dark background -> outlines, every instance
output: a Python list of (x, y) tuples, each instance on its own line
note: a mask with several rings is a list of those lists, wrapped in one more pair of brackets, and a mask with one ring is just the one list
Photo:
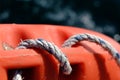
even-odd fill
[(120, 37), (119, 33), (120, 29), (120, 0), (0, 0), (0, 23), (10, 23), (35, 24), (49, 24), (62, 25), (66, 25), (80, 27), (94, 30), (100, 32), (101, 32), (113, 38), (117, 41), (120, 42)]

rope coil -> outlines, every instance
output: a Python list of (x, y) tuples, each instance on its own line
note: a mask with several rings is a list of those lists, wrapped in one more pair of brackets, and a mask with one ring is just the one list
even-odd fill
[(104, 48), (108, 50), (111, 54), (117, 61), (118, 64), (120, 64), (120, 54), (118, 52), (110, 43), (103, 39), (97, 36), (86, 33), (82, 33), (84, 34), (77, 34), (72, 36), (68, 39), (66, 40), (62, 46), (65, 47), (70, 47), (78, 42), (83, 41), (81, 40), (86, 40), (98, 43), (99, 44)]

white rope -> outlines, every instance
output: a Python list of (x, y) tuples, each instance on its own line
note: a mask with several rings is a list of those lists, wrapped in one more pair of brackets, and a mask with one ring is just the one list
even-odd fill
[(120, 54), (118, 52), (110, 43), (103, 39), (97, 36), (86, 33), (82, 34), (77, 34), (72, 36), (68, 39), (66, 40), (62, 46), (65, 47), (70, 47), (78, 42), (83, 40), (87, 40), (95, 42), (99, 44), (104, 48), (108, 50), (115, 59), (117, 60), (118, 64), (120, 64)]
[[(27, 39), (29, 40), (25, 40), (20, 43), (16, 49), (20, 49), (33, 48), (33, 47), (37, 48), (41, 48), (47, 51), (55, 57), (60, 63), (60, 65), (62, 69), (64, 74), (69, 75), (71, 73), (72, 69), (68, 60), (65, 55), (57, 46), (52, 43), (46, 41), (42, 39), (37, 39), (35, 40), (31, 39)], [(21, 76), (18, 72), (16, 75), (15, 73), (13, 80), (24, 80), (22, 78), (22, 74)]]
[(15, 74), (12, 79), (13, 80), (23, 80), (24, 78), (22, 76), (22, 71), (20, 71), (16, 70)]

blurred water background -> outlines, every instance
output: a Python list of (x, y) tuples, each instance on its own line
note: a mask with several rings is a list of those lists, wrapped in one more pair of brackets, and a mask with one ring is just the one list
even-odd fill
[(49, 24), (60, 25), (64, 25), (80, 27), (89, 29), (97, 31), (105, 34), (113, 38), (117, 41), (120, 42), (120, 4), (120, 0), (0, 0), (0, 23), (10, 23), (29, 24)]

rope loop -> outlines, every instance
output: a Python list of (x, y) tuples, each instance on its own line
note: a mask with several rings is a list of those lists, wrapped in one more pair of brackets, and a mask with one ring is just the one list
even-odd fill
[[(26, 39), (28, 40), (25, 40), (19, 43), (19, 44), (16, 48), (16, 49), (20, 49), (35, 48), (41, 48), (47, 51), (55, 57), (60, 63), (60, 65), (62, 69), (64, 74), (69, 75), (72, 71), (72, 69), (68, 60), (64, 53), (54, 44), (45, 40), (41, 39), (35, 39), (37, 40), (30, 39)], [(16, 74), (14, 75), (12, 80), (23, 80), (22, 75), (17, 71), (19, 70), (16, 70)]]
[(65, 41), (62, 46), (65, 47), (72, 47), (70, 46), (77, 44), (75, 43), (79, 42), (83, 40), (86, 40), (91, 41), (97, 43), (103, 47), (104, 48), (108, 50), (112, 56), (116, 59), (118, 64), (120, 64), (120, 55), (116, 49), (107, 41), (97, 36), (91, 34), (85, 33), (81, 34), (77, 34), (72, 36)]
[(69, 75), (71, 73), (72, 69), (68, 60), (64, 53), (54, 44), (45, 40), (41, 39), (35, 39), (37, 40), (29, 39), (27, 40), (25, 40), (20, 43), (16, 49), (20, 49), (33, 48), (33, 47), (37, 48), (41, 48), (47, 51), (55, 57), (60, 63), (60, 65), (62, 69), (64, 74)]

